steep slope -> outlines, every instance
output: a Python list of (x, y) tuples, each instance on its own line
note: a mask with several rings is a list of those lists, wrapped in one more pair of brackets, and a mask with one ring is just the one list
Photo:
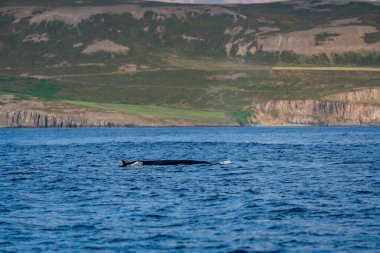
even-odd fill
[[(118, 63), (120, 60), (147, 62), (146, 56), (158, 59), (163, 53), (180, 53), (184, 56), (204, 56), (222, 58), (230, 57), (244, 58), (249, 61), (265, 63), (279, 62), (294, 63), (308, 62), (311, 56), (327, 55), (330, 63), (336, 63), (332, 56), (353, 53), (362, 58), (371, 53), (373, 58), (356, 62), (343, 58), (343, 63), (356, 64), (379, 65), (380, 39), (379, 25), (380, 6), (357, 2), (335, 5), (327, 1), (316, 5), (290, 1), (284, 3), (228, 6), (208, 5), (186, 5), (155, 3), (126, 4), (104, 5), (85, 5), (74, 2), (65, 6), (34, 5), (30, 6), (5, 6), (0, 8), (2, 28), (0, 38), (3, 57), (1, 65), (10, 67), (16, 64), (13, 57), (42, 66), (53, 62), (57, 64), (64, 59), (78, 63), (80, 57), (83, 61), (100, 60)], [(116, 60), (107, 58), (111, 55), (117, 58), (118, 52), (100, 51), (96, 54), (85, 56), (84, 48), (99, 40), (130, 48), (128, 57), (122, 55)], [(282, 52), (291, 52), (295, 55), (281, 55)], [(149, 61), (154, 64), (159, 62)]]

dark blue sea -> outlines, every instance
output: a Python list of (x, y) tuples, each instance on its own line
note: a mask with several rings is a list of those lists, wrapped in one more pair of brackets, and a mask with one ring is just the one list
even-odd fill
[[(235, 128), (221, 127), (217, 128), (141, 128), (119, 129), (0, 129), (0, 252), (229, 252), (380, 252), (380, 127), (351, 127)], [(193, 159), (209, 161), (214, 165), (168, 166), (136, 166), (124, 168), (119, 167), (122, 159), (138, 160), (167, 159)]]

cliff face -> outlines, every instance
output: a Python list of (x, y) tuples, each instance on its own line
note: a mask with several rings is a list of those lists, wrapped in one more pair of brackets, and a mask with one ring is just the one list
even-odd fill
[[(339, 125), (351, 125), (355, 126), (366, 125), (380, 125), (380, 88), (374, 88), (342, 93), (333, 94), (325, 97), (321, 100), (272, 100), (261, 102), (255, 101), (251, 108), (256, 112), (255, 122), (260, 125), (324, 125), (328, 126)], [(156, 118), (140, 115), (127, 114), (113, 111), (104, 111), (87, 108), (76, 107), (65, 104), (58, 104), (50, 102), (35, 100), (25, 100), (17, 101), (10, 95), (0, 95), (1, 100), (0, 111), (0, 127), (117, 127), (146, 126), (193, 126), (197, 123), (175, 119), (170, 119)]]
[(322, 100), (272, 100), (256, 104), (252, 107), (256, 111), (258, 124), (269, 125), (294, 125), (292, 124), (302, 125), (380, 125), (380, 89), (366, 89), (365, 90), (342, 93), (327, 96)]
[(40, 111), (24, 110), (12, 110), (2, 109), (0, 112), (0, 127), (35, 127), (39, 128), (56, 127), (123, 127), (134, 126), (140, 123), (132, 120), (126, 120), (122, 121), (116, 120), (112, 120), (100, 117), (89, 117), (89, 115), (73, 115), (48, 114)]

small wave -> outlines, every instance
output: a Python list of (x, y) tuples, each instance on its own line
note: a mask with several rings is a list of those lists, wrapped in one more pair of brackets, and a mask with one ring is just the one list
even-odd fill
[(144, 216), (148, 218), (152, 218), (159, 219), (167, 217), (162, 215), (156, 214), (148, 214)]
[(229, 251), (229, 253), (246, 253), (250, 252), (243, 249), (235, 249), (237, 250)]
[(154, 235), (147, 238), (145, 239), (158, 241), (160, 240), (167, 239), (176, 239), (177, 237), (173, 235), (168, 234), (164, 234), (160, 233), (155, 235)]
[(220, 162), (220, 164), (225, 165), (231, 164), (233, 162), (229, 160), (225, 160), (225, 161)]
[(358, 190), (360, 191), (356, 191), (355, 193), (360, 194), (369, 194), (374, 193), (372, 191), (364, 190)]
[(73, 226), (70, 228), (77, 229), (90, 230), (94, 230), (97, 228), (93, 225), (83, 224), (77, 224)]
[(293, 207), (295, 208), (285, 209), (280, 209), (270, 211), (273, 213), (293, 214), (291, 213), (303, 213), (307, 212), (307, 209), (298, 207)]

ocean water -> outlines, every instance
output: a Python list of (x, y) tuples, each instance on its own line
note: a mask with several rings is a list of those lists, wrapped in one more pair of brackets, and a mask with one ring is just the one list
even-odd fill
[[(0, 252), (250, 252), (380, 252), (380, 127), (353, 127), (235, 128), (221, 127), (217, 128), (141, 128), (119, 129), (0, 129)], [(210, 161), (214, 165), (170, 166), (139, 166), (119, 168), (121, 159), (193, 159)]]

